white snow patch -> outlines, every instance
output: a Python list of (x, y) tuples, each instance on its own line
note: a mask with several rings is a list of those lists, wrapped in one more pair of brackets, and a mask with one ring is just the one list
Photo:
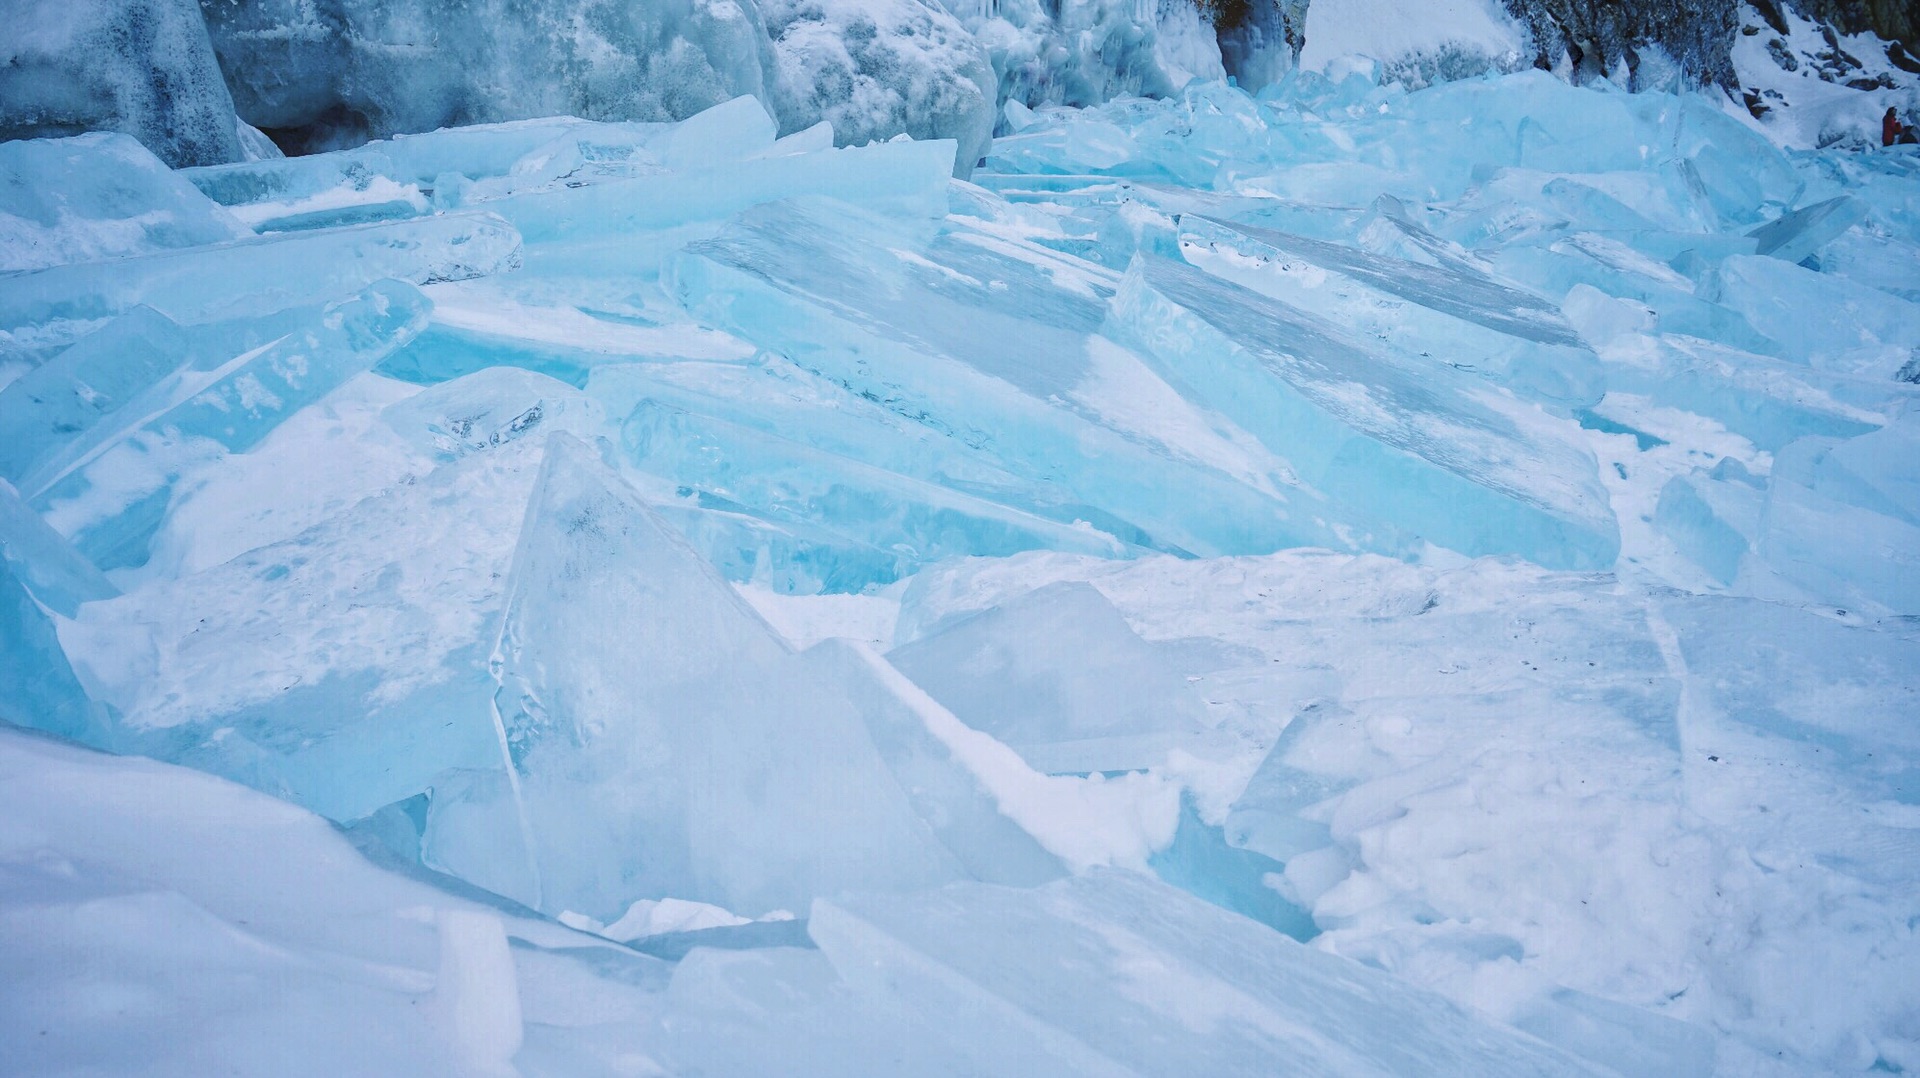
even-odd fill
[(1362, 56), (1385, 62), (1452, 49), (1510, 63), (1527, 51), (1526, 34), (1516, 21), (1491, 0), (1316, 0), (1308, 6), (1299, 66), (1302, 70), (1327, 72), (1330, 65), (1348, 56)]

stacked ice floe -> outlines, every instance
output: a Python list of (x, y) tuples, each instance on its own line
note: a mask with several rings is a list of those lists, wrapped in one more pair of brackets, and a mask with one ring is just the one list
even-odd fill
[(749, 97), (674, 124), (537, 120), (399, 138), (337, 153), (170, 172), (123, 135), (0, 144), (0, 718), (93, 746), (210, 771), (319, 813), (412, 883), (375, 870), (300, 813), (188, 773), (0, 734), (0, 977), (23, 1006), (0, 1018), (21, 1069), (592, 1073), (1660, 1073), (1914, 1067), (1920, 873), (1920, 680), (1920, 414), (1920, 157), (1783, 154), (1706, 98), (1574, 88), (1540, 73), (1418, 91), (1300, 73), (1255, 98), (1219, 83), (1085, 110), (1015, 108), (976, 183), (952, 182), (953, 140), (835, 147), (825, 126), (788, 135)]

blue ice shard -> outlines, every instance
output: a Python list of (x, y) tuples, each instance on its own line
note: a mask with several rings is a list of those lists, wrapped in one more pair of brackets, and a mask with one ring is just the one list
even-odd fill
[(1289, 757), (1297, 745), (1311, 736), (1316, 726), (1350, 719), (1350, 713), (1331, 701), (1315, 701), (1293, 717), (1230, 810), (1223, 828), (1227, 843), (1283, 863), (1334, 844), (1326, 822), (1312, 818), (1311, 807), (1356, 784), (1351, 777), (1316, 773), (1295, 765)]
[(1253, 226), (1231, 225), (1186, 215), (1181, 240), (1183, 257), (1190, 263), (1281, 302), (1342, 324), (1353, 334), (1379, 339), (1404, 356), (1426, 357), (1459, 370), (1481, 374), (1530, 397), (1568, 408), (1596, 404), (1605, 391), (1600, 365), (1553, 305), (1457, 266), (1430, 267)]
[(1848, 441), (1807, 437), (1778, 452), (1768, 486), (1766, 506), (1755, 548), (1782, 577), (1817, 600), (1850, 608), (1906, 615), (1920, 614), (1920, 515), (1905, 497), (1920, 479), (1913, 451), (1920, 442), (1920, 423), (1907, 414), (1881, 430)]
[(426, 389), (383, 410), (381, 419), (423, 453), (443, 462), (494, 449), (526, 438), (540, 443), (555, 430), (565, 430), (581, 438), (598, 437), (605, 419), (597, 403), (576, 389), (548, 376), (514, 367), (491, 367)]
[(203, 570), (81, 607), (72, 623), (61, 627), (61, 641), (88, 692), (118, 713), (109, 747), (193, 766), (280, 796), (344, 824), (423, 793), (449, 772), (498, 766), (500, 749), (489, 711), (496, 684), (488, 673), (516, 531), (541, 462), (540, 445), (523, 441), (467, 456), (279, 541)]
[(430, 183), (443, 174), (457, 174), (471, 180), (504, 175), (524, 156), (571, 133), (594, 125), (573, 117), (553, 117), (491, 124), (477, 124), (377, 140), (351, 150), (183, 169), (178, 174), (216, 203), (232, 207), (264, 202), (292, 202), (324, 193), (368, 189), (377, 175), (402, 183)]
[[(1907, 679), (1887, 673), (1911, 669), (1920, 657), (1920, 638), (1908, 617), (1861, 625), (1803, 605), (1723, 596), (1671, 596), (1661, 599), (1660, 610), (1675, 632), (1678, 646), (1710, 713), (1731, 732), (1760, 739), (1786, 760), (1821, 761), (1825, 797), (1790, 809), (1796, 847), (1859, 879), (1911, 888), (1920, 851), (1920, 833), (1858, 809), (1860, 803), (1889, 802), (1911, 804), (1920, 772), (1914, 761), (1920, 738), (1909, 720), (1913, 691)], [(1776, 797), (1806, 778), (1801, 767), (1779, 766), (1744, 778), (1748, 796)], [(1768, 819), (1747, 825), (1776, 832), (1783, 821)]]
[(776, 522), (799, 522), (842, 534), (863, 544), (900, 553), (904, 567), (912, 568), (948, 557), (1009, 555), (1023, 550), (1052, 549), (1114, 557), (1127, 552), (1123, 543), (1090, 527), (1063, 524), (969, 494), (923, 482), (737, 424), (643, 401), (622, 424), (622, 445), (638, 468)]
[(81, 603), (116, 596), (120, 591), (21, 499), (12, 486), (0, 479), (0, 559), (39, 604), (66, 617), (72, 617)]
[(1059, 507), (1053, 515), (1073, 510), (1071, 494), (1056, 483), (1016, 476), (964, 443), (778, 356), (764, 352), (749, 364), (699, 362), (617, 365), (595, 369), (587, 389), (616, 418), (630, 416), (645, 402), (730, 422), (895, 473), (1009, 505)]
[(77, 677), (63, 649), (54, 618), (34, 590), (24, 587), (12, 558), (0, 562), (0, 676), (8, 688), (0, 694), (0, 722), (48, 732), (96, 745), (110, 744), (109, 710), (92, 699)]
[(951, 139), (913, 142), (894, 142), (791, 155), (758, 157), (710, 169), (645, 176), (587, 186), (527, 192), (487, 203), (485, 208), (511, 221), (530, 242), (593, 238), (613, 233), (659, 229), (725, 218), (758, 204), (805, 195), (832, 196), (908, 217), (936, 218), (945, 214), (955, 146)]
[(1790, 263), (1798, 263), (1817, 253), (1823, 246), (1866, 218), (1870, 207), (1861, 200), (1847, 194), (1782, 214), (1778, 219), (1752, 230), (1748, 235), (1755, 241), (1757, 254), (1774, 257)]
[(211, 370), (184, 368), (155, 383), (36, 464), (20, 485), (33, 503), (56, 516), (56, 526), (103, 569), (145, 564), (146, 544), (168, 503), (171, 486), (185, 463), (214, 454), (246, 451), (291, 414), (317, 401), (351, 377), (370, 368), (424, 328), (430, 304), (418, 290), (400, 281), (379, 281), (354, 297), (326, 307), (300, 328)]
[(1567, 236), (1542, 236), (1543, 242), (1512, 242), (1487, 253), (1495, 271), (1541, 294), (1565, 296), (1576, 287), (1585, 284), (1609, 295), (1642, 303), (1654, 311), (1663, 330), (1708, 339), (1762, 355), (1781, 355), (1780, 345), (1744, 318), (1742, 312), (1716, 302), (1690, 278), (1669, 265), (1608, 237), (1582, 232)]
[(121, 133), (97, 132), (63, 139), (14, 138), (0, 145), (0, 272), (30, 270), (73, 262), (92, 261), (230, 241), (250, 236), (251, 230), (196, 190), (133, 138)]
[(0, 676), (7, 688), (0, 692), (0, 721), (43, 730), (99, 745), (109, 743), (109, 710), (91, 698), (73, 670), (60, 641), (56, 618), (72, 618), (83, 603), (113, 598), (120, 591), (34, 512), (4, 480), (0, 480)]
[(803, 908), (813, 896), (852, 889), (909, 890), (965, 877), (964, 871), (913, 810), (843, 690), (797, 658), (701, 557), (583, 444), (564, 434), (553, 436), (520, 533), (491, 669), (498, 683), (491, 704), (506, 768), (436, 787), (421, 848), (428, 863), (550, 912), (571, 910), (610, 920), (639, 898), (681, 897), (752, 915)]
[[(1732, 585), (1739, 572), (1741, 563), (1749, 551), (1751, 537), (1756, 528), (1751, 518), (1757, 516), (1762, 499), (1758, 491), (1736, 485), (1691, 481), (1687, 477), (1675, 476), (1660, 491), (1653, 519), (1654, 526), (1682, 552), (1722, 585)], [(1747, 517), (1745, 530), (1732, 521)], [(1731, 499), (1737, 502), (1733, 508), (1724, 503)]]
[(1735, 256), (1723, 260), (1711, 282), (1717, 301), (1740, 315), (1779, 345), (1774, 354), (1823, 370), (1892, 380), (1913, 359), (1920, 344), (1920, 304), (1848, 280), (1763, 256)]
[(1354, 279), (1372, 288), (1498, 332), (1544, 344), (1579, 347), (1582, 343), (1554, 304), (1501, 283), (1457, 260), (1447, 265), (1428, 265), (1384, 256), (1270, 228), (1195, 215), (1198, 221), (1241, 234), (1281, 253)]
[(1116, 279), (1098, 265), (984, 232), (958, 228), (931, 235), (822, 202), (791, 202), (749, 211), (712, 240), (694, 243), (672, 268), (677, 294), (694, 310), (829, 382), (948, 437), (956, 454), (971, 453), (1006, 472), (1068, 492), (1065, 504), (1023, 503), (1019, 508), (1058, 519), (1082, 519), (1144, 547), (1195, 554), (1266, 551), (1295, 542), (1341, 542), (1315, 518), (1310, 496), (1229, 421), (1185, 401), (1135, 356), (1098, 334)]
[(882, 581), (895, 580), (908, 574), (908, 556), (901, 551), (882, 548), (839, 532), (798, 521), (772, 521), (710, 495), (688, 489), (686, 501), (662, 502), (657, 509), (727, 580), (760, 584), (778, 593), (804, 595), (858, 593)]
[(562, 186), (570, 188), (660, 173), (709, 170), (773, 151), (775, 128), (765, 109), (749, 96), (714, 106), (678, 123), (639, 122), (595, 123), (566, 116), (466, 126), (378, 140), (353, 149), (289, 158), (186, 169), (182, 175), (207, 195), (269, 231), (306, 227), (330, 214), (342, 222), (392, 208), (400, 216), (465, 207), (517, 193)]
[(1050, 585), (892, 650), (887, 660), (963, 721), (1015, 749), (1036, 771), (1078, 774), (1148, 768), (1164, 764), (1169, 750), (1203, 748), (1210, 726), (1203, 703), (1168, 657), (1140, 638), (1102, 593), (1084, 582)]
[(1144, 256), (1137, 260), (1113, 306), (1117, 327), (1157, 361), (1168, 379), (1247, 429), (1340, 508), (1327, 510), (1363, 547), (1405, 551), (1424, 541), (1474, 555), (1508, 552), (1551, 567), (1594, 568), (1610, 565), (1620, 549), (1617, 531), (1591, 455), (1574, 444), (1554, 419), (1502, 397), (1456, 371), (1413, 366), (1367, 350), (1313, 316), (1180, 262)]
[(111, 321), (0, 390), (0, 477), (19, 483), (51, 455), (186, 363), (189, 351), (187, 335), (170, 319), (143, 305)]
[(801, 659), (846, 694), (857, 710), (884, 761), (918, 815), (974, 880), (1018, 886), (1033, 886), (1060, 878), (1067, 872), (1061, 861), (1011, 819), (991, 792), (946, 743), (932, 733), (920, 712), (897, 691), (893, 679), (900, 677), (881, 656), (844, 640), (832, 639), (802, 653)]
[(465, 212), (409, 220), (285, 234), (103, 262), (73, 263), (0, 277), (0, 330), (38, 324), (43, 334), (66, 324), (88, 325), (145, 304), (184, 324), (260, 315), (296, 306), (333, 301), (389, 277), (418, 284), (467, 279), (519, 265), (520, 238), (510, 225), (490, 214)]
[(677, 123), (665, 126), (651, 146), (664, 168), (680, 172), (692, 172), (731, 164), (774, 151), (777, 131), (774, 119), (764, 104), (752, 96), (743, 95), (715, 105)]

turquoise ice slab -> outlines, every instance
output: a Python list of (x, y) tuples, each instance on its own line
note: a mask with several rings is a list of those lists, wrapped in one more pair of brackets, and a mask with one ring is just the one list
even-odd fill
[(1532, 294), (1503, 285), (1484, 274), (1470, 272), (1463, 265), (1425, 265), (1263, 227), (1195, 215), (1198, 220), (1242, 234), (1277, 251), (1347, 275), (1371, 287), (1452, 316), (1502, 333), (1552, 345), (1582, 347), (1582, 342), (1561, 315), (1557, 306)]
[(181, 367), (188, 360), (188, 336), (169, 319), (148, 307), (137, 307), (105, 325), (0, 390), (0, 477), (20, 483), (36, 465), (85, 432), (106, 416)]
[(1618, 533), (1591, 454), (1574, 443), (1560, 423), (1453, 372), (1413, 368), (1351, 342), (1337, 329), (1304, 312), (1189, 266), (1166, 259), (1142, 257), (1131, 268), (1113, 309), (1120, 329), (1158, 362), (1168, 379), (1247, 429), (1338, 505), (1327, 514), (1354, 531), (1360, 546), (1391, 551), (1411, 549), (1423, 540), (1472, 555), (1515, 554), (1556, 569), (1610, 566), (1619, 551)]
[(492, 713), (506, 767), (474, 771), (435, 788), (422, 845), (424, 861), (551, 913), (569, 910), (613, 920), (636, 899), (673, 897), (713, 903), (751, 916), (803, 908), (813, 896), (851, 889), (910, 890), (968, 876), (909, 803), (844, 690), (795, 655), (698, 554), (583, 443), (561, 433), (551, 437), (519, 534), (492, 661)]
[[(1058, 519), (1077, 504), (1107, 515), (1083, 519), (1143, 546), (1196, 555), (1261, 552), (1301, 543), (1344, 545), (1314, 513), (1312, 492), (1295, 488), (1282, 470), (1256, 460), (1232, 476), (1187, 452), (1101, 414), (1096, 349), (1119, 349), (1098, 335), (1116, 279), (1098, 265), (969, 229), (946, 232), (908, 228), (822, 202), (769, 204), (743, 215), (714, 238), (691, 245), (672, 267), (676, 293), (696, 314), (785, 357), (800, 369), (950, 439), (954, 455), (971, 455), (1020, 478), (1056, 487), (1071, 495), (1060, 509), (1028, 501), (1019, 508)], [(1137, 389), (1191, 409), (1142, 367)], [(1224, 442), (1231, 423), (1204, 412), (1193, 421)]]
[(11, 486), (0, 479), (0, 558), (41, 605), (70, 618), (81, 603), (116, 596), (120, 591), (19, 497)]
[(63, 649), (52, 614), (35, 593), (23, 585), (10, 559), (0, 563), (0, 681), (7, 687), (0, 695), (0, 722), (45, 731), (100, 746), (111, 743), (108, 710), (94, 701), (78, 679)]
[(791, 155), (754, 158), (720, 167), (644, 176), (581, 187), (528, 192), (485, 203), (486, 209), (507, 218), (532, 243), (672, 227), (703, 221), (717, 221), (758, 204), (805, 195), (820, 195), (844, 199), (887, 212), (924, 219), (944, 216), (955, 145), (951, 140), (884, 143)]
[(983, 783), (929, 727), (922, 714), (896, 692), (885, 666), (889, 661), (844, 640), (832, 638), (802, 653), (802, 659), (843, 691), (856, 706), (876, 746), (917, 813), (974, 880), (1018, 886), (1033, 886), (1062, 877), (1067, 872), (1061, 861), (1011, 819)]
[(519, 265), (521, 238), (504, 220), (484, 212), (461, 212), (423, 218), (285, 234), (99, 262), (75, 263), (0, 277), (0, 330), (64, 322), (85, 324), (147, 305), (183, 324), (265, 314), (290, 307), (339, 299), (387, 277), (422, 285), (488, 275)]
[(245, 452), (293, 414), (314, 403), (407, 342), (425, 326), (430, 303), (417, 289), (401, 281), (385, 280), (311, 315), (283, 336), (211, 370), (182, 369), (155, 382), (38, 463), (20, 484), (34, 506), (58, 513), (62, 529), (80, 551), (103, 569), (145, 564), (148, 541), (170, 501), (172, 486), (187, 463), (213, 454)]
[(184, 169), (179, 174), (212, 200), (229, 207), (267, 201), (289, 201), (340, 188), (365, 188), (373, 175), (404, 182), (427, 183), (448, 172), (474, 179), (505, 174), (524, 155), (565, 136), (597, 125), (571, 117), (554, 117), (493, 124), (481, 124), (378, 140), (352, 150)]
[(1868, 204), (1857, 198), (1844, 195), (1785, 213), (1775, 220), (1757, 228), (1748, 234), (1756, 243), (1756, 253), (1797, 264), (1815, 254), (1826, 244), (1866, 218), (1869, 212)]
[(1561, 408), (1593, 405), (1604, 395), (1605, 381), (1599, 360), (1573, 332), (1555, 306), (1456, 265), (1428, 266), (1249, 226), (1231, 225), (1190, 215), (1182, 218), (1181, 252), (1186, 261), (1271, 298), (1340, 323), (1355, 338), (1374, 338), (1403, 358), (1475, 373), (1522, 396)]
[(448, 464), (290, 537), (197, 572), (81, 608), (61, 639), (89, 693), (118, 712), (113, 747), (196, 767), (283, 797), (339, 822), (353, 821), (430, 788), (448, 769), (498, 767), (499, 749), (489, 710), (496, 685), (487, 670), (498, 628), (501, 583), (511, 562), (513, 535), (539, 464), (538, 446), (516, 443)]
[(1203, 743), (1208, 725), (1204, 705), (1169, 659), (1137, 635), (1099, 590), (1082, 582), (1046, 586), (889, 652), (888, 660), (964, 722), (1014, 748), (1038, 771), (1081, 774), (1163, 766), (1171, 748), (1193, 749)]
[(25, 270), (226, 242), (252, 234), (243, 223), (204, 196), (127, 133), (98, 131), (67, 138), (16, 138), (0, 143), (0, 234), (8, 237), (0, 254), (0, 270)]
[(1009, 555), (1023, 550), (1050, 549), (1114, 557), (1127, 552), (1121, 541), (1091, 528), (1063, 524), (966, 493), (924, 482), (741, 425), (647, 401), (637, 406), (622, 426), (622, 443), (633, 462), (644, 471), (704, 491), (776, 522), (794, 522), (829, 529), (874, 547), (897, 552), (911, 568), (947, 557)]

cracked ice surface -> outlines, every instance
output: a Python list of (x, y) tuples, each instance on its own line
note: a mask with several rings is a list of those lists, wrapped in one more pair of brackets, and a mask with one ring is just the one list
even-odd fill
[(953, 181), (954, 142), (832, 147), (831, 131), (784, 137), (750, 98), (673, 125), (540, 120), (416, 135), (339, 153), (171, 172), (123, 138), (0, 145), (0, 720), (0, 966), (19, 1071), (363, 1073), (1795, 1073), (1920, 1067), (1913, 924), (1920, 915), (1920, 453), (1914, 155), (1785, 154), (1701, 96), (1629, 95), (1523, 74), (1418, 91), (1299, 72), (1259, 95), (1199, 82), (1166, 100), (1026, 112), (969, 183)]

